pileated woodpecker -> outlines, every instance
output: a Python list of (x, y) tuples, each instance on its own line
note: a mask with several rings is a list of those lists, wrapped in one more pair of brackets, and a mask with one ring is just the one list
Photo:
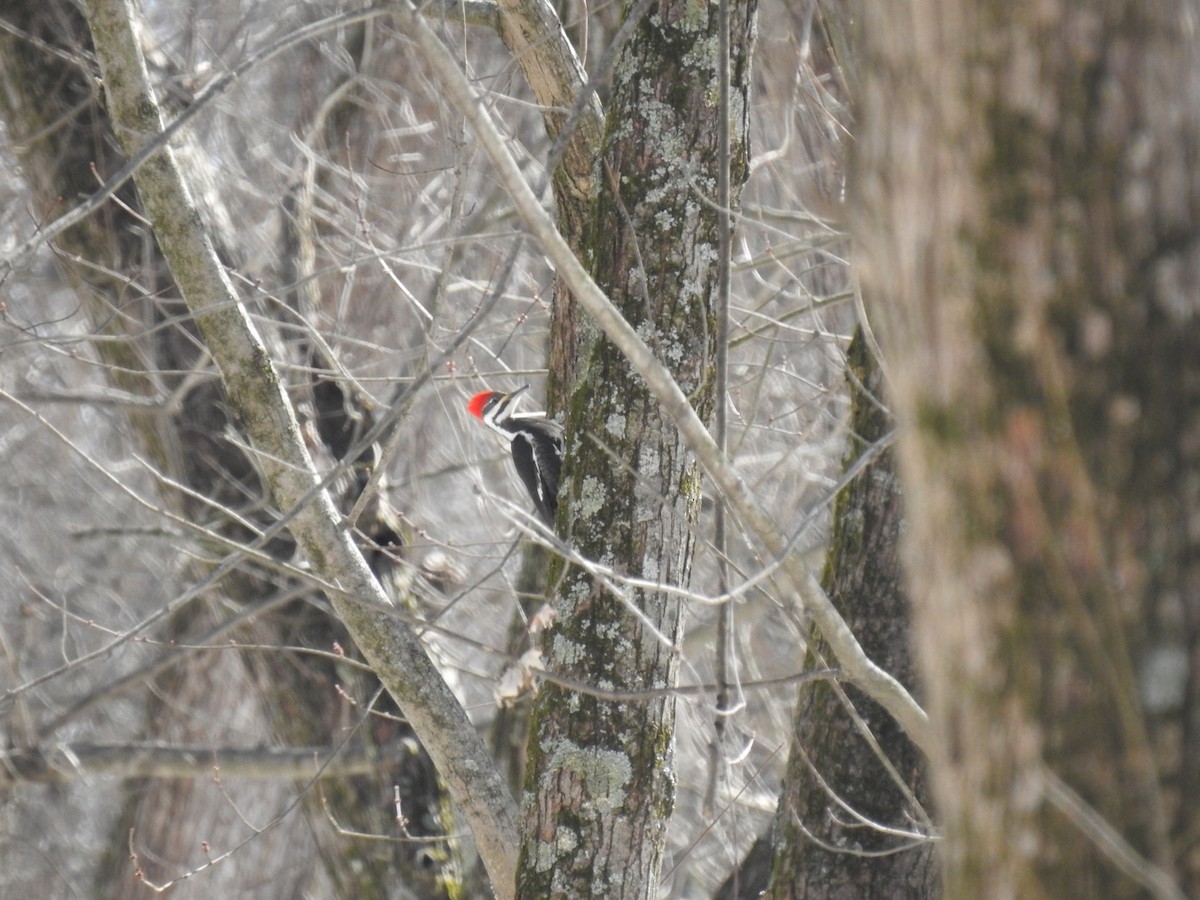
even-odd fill
[(486, 391), (476, 394), (466, 407), (470, 413), (510, 441), (513, 461), (519, 477), (533, 500), (539, 515), (547, 525), (553, 527), (556, 507), (559, 477), (564, 449), (562, 430), (558, 425), (541, 415), (531, 414), (513, 414), (512, 409), (516, 400), (529, 386), (525, 385), (506, 395), (496, 391)]

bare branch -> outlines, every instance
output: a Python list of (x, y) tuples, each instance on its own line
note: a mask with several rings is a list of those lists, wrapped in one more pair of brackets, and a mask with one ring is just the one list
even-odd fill
[(398, 741), (392, 746), (375, 747), (367, 754), (338, 747), (217, 747), (200, 745), (186, 746), (157, 743), (64, 743), (0, 751), (0, 781), (51, 784), (63, 784), (77, 779), (101, 776), (124, 778), (186, 778), (205, 777), (217, 769), (223, 778), (304, 780), (319, 773), (326, 777), (341, 777), (372, 773), (390, 761), (389, 755), (398, 759), (408, 752)]
[(1113, 864), (1148, 890), (1157, 900), (1184, 900), (1185, 895), (1170, 874), (1134, 849), (1118, 830), (1050, 769), (1043, 766), (1041, 773), (1048, 802), (1065, 815), (1088, 839), (1094, 843)]
[[(343, 589), (330, 596), (336, 610), (421, 739), (467, 820), (498, 896), (510, 897), (515, 887), (517, 816), (514, 802), (467, 715), (408, 625), (381, 612), (391, 605), (345, 528), (326, 490), (314, 491), (319, 482), (301, 438), (297, 420), (261, 339), (215, 253), (171, 148), (165, 147), (152, 154), (134, 176), (160, 245), (222, 376), (229, 398), (259, 455), (257, 461), (280, 508), (295, 515), (288, 526), (312, 568)], [(132, 157), (162, 132), (163, 124), (126, 3), (115, 0), (88, 0), (86, 10), (105, 81), (108, 103), (120, 142)]]
[[(337, 14), (299, 28), (255, 53), (207, 86), (184, 111), (129, 157), (128, 161), (97, 190), (82, 202), (43, 227), (0, 262), (0, 280), (26, 260), (30, 254), (97, 210), (125, 184), (149, 158), (159, 151), (202, 112), (256, 68), (296, 46), (330, 31), (384, 15), (389, 11), (389, 4), (382, 3)], [(498, 6), (489, 0), (435, 0), (421, 5), (425, 14), (434, 18), (454, 18), (464, 24), (499, 30), (500, 23)]]

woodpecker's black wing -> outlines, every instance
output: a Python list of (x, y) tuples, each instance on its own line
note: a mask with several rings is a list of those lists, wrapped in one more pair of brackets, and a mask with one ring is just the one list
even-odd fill
[(553, 526), (557, 501), (558, 486), (563, 452), (563, 439), (561, 430), (555, 423), (542, 419), (514, 417), (503, 424), (511, 435), (511, 449), (514, 465), (540, 516), (546, 524)]

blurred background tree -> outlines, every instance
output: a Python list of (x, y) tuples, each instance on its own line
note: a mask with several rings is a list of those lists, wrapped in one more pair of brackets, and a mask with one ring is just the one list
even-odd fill
[(853, 186), (864, 293), (883, 351), (900, 432), (896, 450), (907, 509), (905, 551), (916, 641), (935, 735), (928, 745), (930, 776), (942, 829), (946, 892), (950, 897), (1188, 897), (1200, 894), (1200, 814), (1193, 799), (1200, 784), (1200, 529), (1200, 178), (1200, 53), (1195, 2), (1080, 4), (1055, 8), (917, 0), (851, 6), (862, 42)]

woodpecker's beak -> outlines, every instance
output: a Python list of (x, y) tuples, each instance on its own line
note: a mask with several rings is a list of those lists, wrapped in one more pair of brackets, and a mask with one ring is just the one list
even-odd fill
[(508, 411), (522, 393), (529, 389), (530, 385), (526, 384), (503, 396), (500, 401), (499, 406), (499, 411)]

